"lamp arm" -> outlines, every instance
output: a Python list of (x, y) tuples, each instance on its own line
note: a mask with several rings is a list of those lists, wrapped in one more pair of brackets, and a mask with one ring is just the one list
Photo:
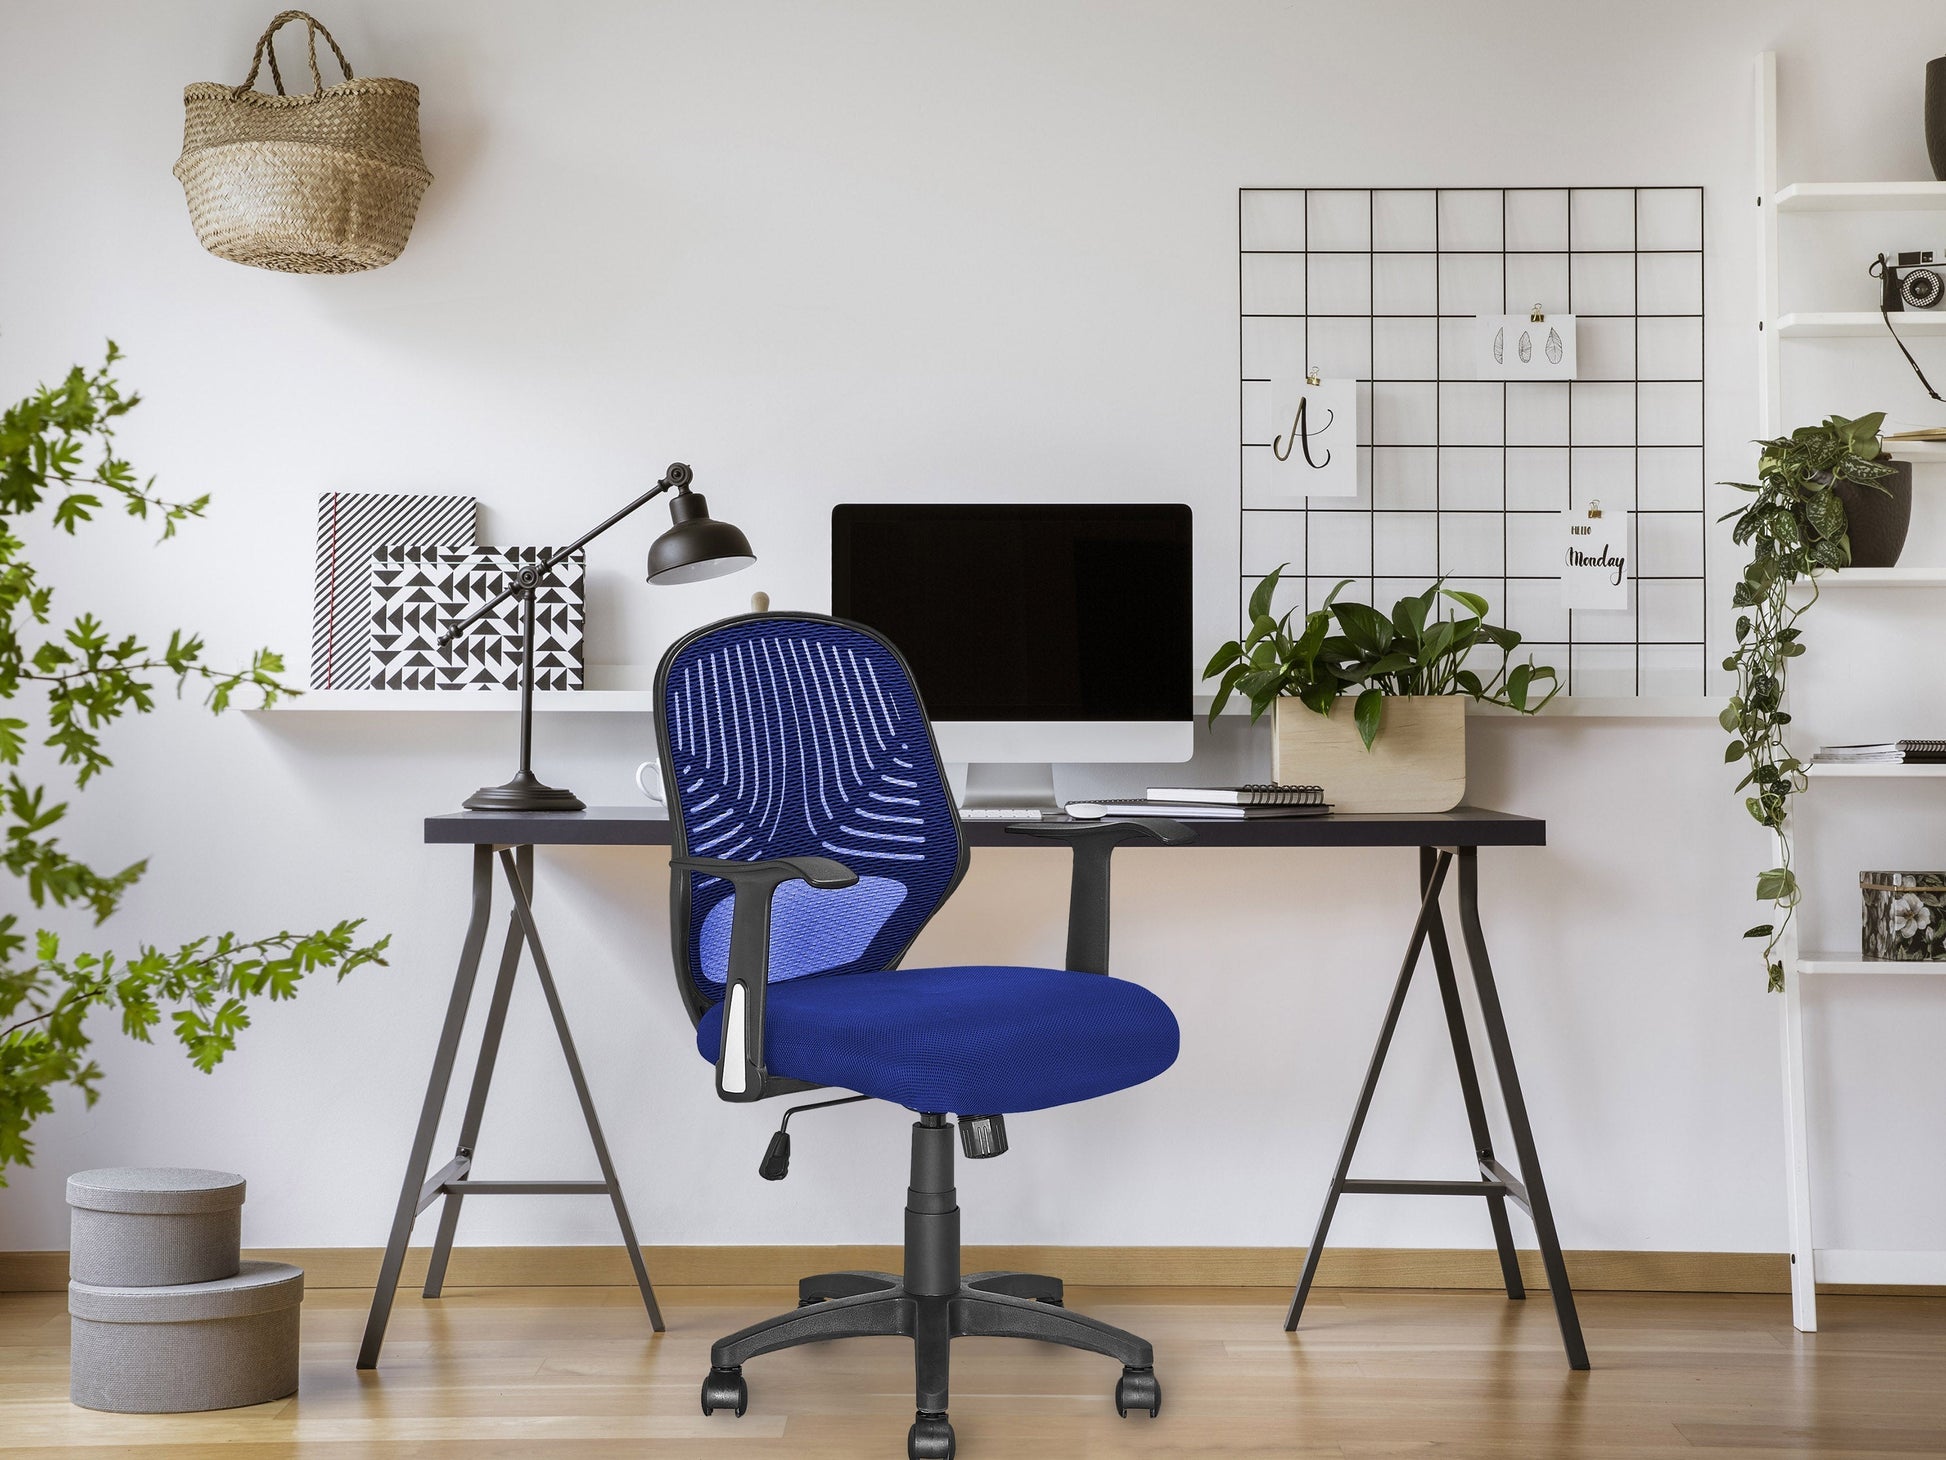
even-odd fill
[[(552, 553), (528, 569), (536, 576), (544, 574), (658, 496), (672, 489), (686, 491), (693, 476), (692, 468), (679, 462), (669, 466), (664, 477), (654, 486), (569, 545)], [(519, 574), (510, 574), (508, 583), (501, 591), (467, 618), (440, 636), (440, 645), (445, 648), (486, 617), (509, 597), (520, 591), (523, 586)]]

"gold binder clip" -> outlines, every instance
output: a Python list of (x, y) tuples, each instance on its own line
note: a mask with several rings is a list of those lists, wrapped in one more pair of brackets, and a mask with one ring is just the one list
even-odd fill
[(1321, 386), (1322, 382), (1320, 374), (1315, 367), (1307, 367), (1306, 376), (1306, 383), (1311, 386)]
[(1600, 519), (1603, 515), (1599, 499), (1591, 499), (1588, 506), (1586, 515), (1591, 519)]
[(1536, 302), (1532, 307), (1530, 314), (1530, 322), (1537, 323), (1545, 322), (1546, 317), (1540, 303)]

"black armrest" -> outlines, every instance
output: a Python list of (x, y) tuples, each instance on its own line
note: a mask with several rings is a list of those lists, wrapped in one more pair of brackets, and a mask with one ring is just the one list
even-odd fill
[(1194, 840), (1194, 832), (1178, 821), (1165, 818), (1144, 817), (1093, 821), (1019, 823), (1005, 827), (1009, 833), (1069, 843), (1074, 850), (1066, 963), (1069, 970), (1106, 974), (1109, 966), (1110, 897), (1110, 859), (1115, 846), (1142, 839), (1165, 845), (1179, 845)]
[(855, 885), (857, 874), (834, 860), (809, 855), (752, 862), (678, 855), (671, 859), (672, 872), (714, 876), (731, 882), (736, 893), (724, 993), (721, 1042), (717, 1064), (717, 1088), (720, 1099), (745, 1103), (765, 1097), (767, 1080), (763, 1054), (772, 900), (778, 886), (797, 879), (826, 891)]

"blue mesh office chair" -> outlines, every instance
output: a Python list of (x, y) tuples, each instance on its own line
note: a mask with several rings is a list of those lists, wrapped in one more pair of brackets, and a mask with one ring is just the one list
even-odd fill
[[(953, 1456), (948, 1409), (949, 1340), (968, 1335), (1032, 1338), (1100, 1353), (1122, 1361), (1116, 1408), (1159, 1412), (1160, 1392), (1146, 1340), (1064, 1309), (1059, 1278), (1002, 1272), (962, 1276), (950, 1116), (969, 1159), (1005, 1151), (1004, 1116), (1103, 1096), (1160, 1075), (1178, 1055), (1178, 1026), (1169, 1008), (1147, 989), (1107, 977), (1109, 856), (1114, 845), (1140, 837), (1175, 844), (1191, 833), (1164, 820), (1022, 825), (1011, 830), (1072, 843), (1074, 863), (1066, 969), (977, 966), (903, 970), (899, 960), (965, 873), (967, 852), (927, 718), (903, 660), (888, 642), (865, 627), (812, 614), (765, 612), (711, 624), (673, 645), (657, 672), (657, 734), (672, 825), (672, 931), (678, 982), (723, 1099), (740, 1102), (831, 1086), (914, 1110), (903, 1274), (847, 1272), (804, 1278), (798, 1308), (716, 1342), (701, 1407), (746, 1410), (743, 1362), (767, 1351), (847, 1336), (904, 1335), (915, 1341), (916, 1411), (907, 1453), (916, 1460)], [(764, 1175), (782, 1175), (775, 1141)]]

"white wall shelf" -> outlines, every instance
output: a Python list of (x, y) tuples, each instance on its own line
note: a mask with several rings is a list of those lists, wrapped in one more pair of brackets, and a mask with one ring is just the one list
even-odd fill
[[(268, 710), (252, 709), (251, 714), (333, 713), (358, 714), (518, 712), (519, 694), (509, 690), (459, 691), (312, 690), (292, 699), (282, 699)], [(1524, 715), (1497, 706), (1469, 704), (1469, 714), (1516, 721), (1631, 719), (1715, 719), (1723, 705), (1720, 700), (1698, 696), (1642, 697), (1587, 697), (1559, 697), (1537, 715)], [(600, 713), (653, 714), (654, 691), (638, 689), (590, 689), (581, 691), (542, 691), (535, 694), (536, 713)], [(1197, 696), (1197, 718), (1207, 717), (1211, 697)], [(1224, 715), (1248, 714), (1248, 705), (1234, 699)]]
[(1946, 975), (1946, 961), (1911, 961), (1866, 959), (1854, 951), (1840, 952), (1820, 951), (1808, 954), (1800, 954), (1795, 965), (1797, 973), (1810, 975)]
[[(1796, 312), (1783, 314), (1776, 319), (1774, 328), (1779, 339), (1788, 339), (1861, 337), (1885, 333), (1885, 322), (1876, 311), (1851, 312)], [(1904, 336), (1934, 336), (1946, 334), (1946, 313), (1907, 311), (1900, 314), (1895, 326)]]
[(1946, 442), (1882, 440), (1883, 454), (1892, 458), (1916, 463), (1933, 463), (1946, 462)]
[[(453, 713), (518, 712), (519, 694), (511, 690), (455, 691), (314, 690), (251, 713), (279, 715), (290, 713)], [(649, 690), (590, 690), (576, 691), (536, 691), (535, 700), (536, 713), (653, 713), (654, 693)]]
[[(1919, 588), (1946, 587), (1946, 568), (1893, 568), (1850, 568), (1817, 574), (1815, 580), (1819, 593), (1825, 593), (1838, 590)], [(1795, 591), (1809, 591), (1801, 581), (1793, 587)]]
[(1783, 187), (1773, 195), (1774, 206), (1780, 211), (1888, 211), (1946, 209), (1946, 182), (1914, 181), (1910, 182), (1866, 182), (1798, 183)]
[(1847, 764), (1813, 763), (1806, 768), (1806, 775), (1816, 779), (1933, 779), (1946, 778), (1946, 764)]

